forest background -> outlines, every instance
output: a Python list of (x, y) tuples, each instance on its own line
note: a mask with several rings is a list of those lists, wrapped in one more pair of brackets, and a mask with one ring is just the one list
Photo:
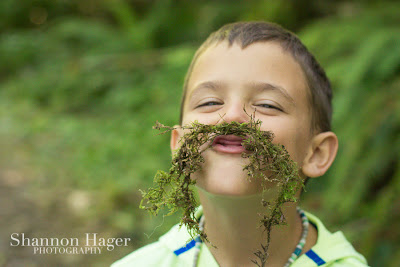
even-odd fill
[[(157, 169), (168, 169), (170, 160), (169, 139), (167, 135), (157, 136), (152, 127), (157, 120), (167, 125), (177, 124), (183, 78), (195, 50), (210, 33), (226, 23), (241, 20), (266, 20), (278, 23), (298, 34), (326, 70), (334, 89), (334, 129), (340, 140), (339, 154), (331, 170), (324, 177), (310, 180), (301, 206), (319, 216), (331, 231), (342, 230), (358, 251), (366, 256), (371, 266), (396, 266), (400, 259), (400, 3), (396, 1), (354, 1), (280, 0), (268, 1), (98, 0), (0, 0), (0, 266), (106, 266), (137, 248), (154, 241), (178, 221), (176, 216), (154, 218), (138, 208), (141, 197), (139, 190), (149, 188)], [(23, 233), (31, 237), (84, 237), (84, 233), (98, 233), (102, 237), (131, 237), (130, 246), (103, 252), (99, 255), (34, 255), (30, 247), (9, 247), (11, 233)]]

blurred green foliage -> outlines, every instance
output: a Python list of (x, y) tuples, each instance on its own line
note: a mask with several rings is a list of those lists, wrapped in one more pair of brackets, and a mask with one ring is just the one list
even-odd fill
[[(339, 153), (332, 169), (323, 179), (321, 194), (323, 203), (320, 208), (326, 220), (333, 224), (340, 225), (346, 224), (353, 239), (359, 244), (359, 248), (369, 259), (372, 266), (390, 266), (391, 262), (397, 261), (393, 255), (399, 249), (398, 244), (400, 236), (400, 197), (400, 71), (400, 19), (397, 15), (400, 8), (398, 4), (376, 5), (354, 17), (338, 20), (327, 19), (306, 27), (301, 35), (303, 39), (316, 54), (326, 69), (335, 89), (334, 109), (334, 130), (338, 135), (340, 142)], [(381, 257), (383, 249), (385, 257)], [(332, 40), (328, 45), (326, 40)]]
[[(334, 130), (340, 138), (340, 149), (336, 161), (328, 174), (310, 183), (308, 191), (304, 196), (305, 205), (320, 216), (331, 229), (342, 229), (373, 266), (391, 266), (400, 260), (400, 214), (400, 75), (400, 5), (394, 1), (343, 1), (327, 2), (306, 0), (298, 1), (154, 1), (93, 0), (75, 1), (27, 0), (23, 1), (1, 0), (0, 5), (0, 130), (0, 168), (24, 169), (24, 175), (31, 176), (32, 191), (57, 192), (63, 188), (87, 191), (96, 203), (89, 207), (83, 224), (91, 231), (91, 221), (99, 222), (99, 231), (107, 231), (117, 235), (133, 237), (135, 248), (155, 240), (174, 223), (176, 218), (168, 219), (159, 227), (164, 218), (154, 219), (138, 209), (140, 197), (139, 188), (148, 188), (157, 169), (168, 169), (170, 157), (168, 137), (154, 132), (152, 126), (156, 120), (168, 125), (177, 124), (181, 91), (184, 75), (196, 48), (210, 32), (229, 22), (240, 20), (271, 20), (297, 32), (325, 68), (334, 85)], [(110, 263), (122, 255), (110, 254), (105, 262)], [(57, 194), (43, 193), (50, 199)], [(148, 240), (143, 232), (149, 234), (155, 232)], [(93, 258), (91, 263), (104, 261)]]

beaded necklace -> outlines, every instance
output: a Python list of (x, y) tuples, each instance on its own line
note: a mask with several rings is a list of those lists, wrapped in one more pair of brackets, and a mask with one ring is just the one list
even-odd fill
[[(294, 251), (288, 260), (284, 267), (289, 267), (298, 257), (301, 253), (304, 247), (308, 233), (309, 223), (308, 219), (303, 210), (302, 210), (298, 207), (297, 206), (297, 211), (301, 217), (302, 223), (303, 228), (301, 238)], [(194, 240), (196, 241), (194, 249), (195, 249), (195, 253), (194, 258), (193, 267), (197, 266), (198, 259), (202, 242), (201, 238), (199, 236)], [(200, 217), (199, 227), (200, 231), (203, 231), (205, 222), (205, 216)]]

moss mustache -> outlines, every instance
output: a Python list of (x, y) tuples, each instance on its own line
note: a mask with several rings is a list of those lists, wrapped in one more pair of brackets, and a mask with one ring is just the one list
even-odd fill
[[(244, 158), (248, 158), (248, 164), (242, 168), (247, 174), (249, 180), (261, 179), (264, 192), (268, 183), (274, 182), (279, 193), (275, 200), (262, 200), (262, 204), (265, 208), (265, 214), (261, 214), (260, 223), (267, 233), (266, 245), (261, 244), (262, 249), (254, 253), (263, 265), (268, 257), (268, 251), (271, 229), (274, 225), (285, 224), (285, 219), (282, 212), (282, 205), (287, 202), (296, 202), (296, 192), (305, 185), (299, 175), (296, 163), (292, 161), (286, 149), (281, 145), (272, 143), (274, 135), (271, 131), (261, 131), (261, 121), (255, 119), (250, 115), (250, 121), (245, 123), (231, 122), (224, 122), (217, 125), (205, 125), (196, 121), (186, 126), (180, 126), (185, 132), (180, 141), (181, 147), (175, 152), (171, 162), (171, 167), (168, 172), (162, 171), (157, 172), (154, 179), (154, 186), (146, 192), (142, 191), (143, 198), (139, 206), (155, 215), (162, 209), (166, 208), (169, 215), (178, 211), (182, 211), (181, 225), (185, 225), (192, 237), (199, 235), (203, 240), (208, 241), (206, 234), (199, 229), (199, 218), (195, 218), (195, 211), (198, 204), (194, 196), (193, 185), (197, 182), (190, 178), (191, 174), (199, 170), (204, 162), (202, 152), (210, 148), (218, 152), (239, 154)], [(153, 129), (163, 130), (160, 135), (175, 129), (157, 122)]]

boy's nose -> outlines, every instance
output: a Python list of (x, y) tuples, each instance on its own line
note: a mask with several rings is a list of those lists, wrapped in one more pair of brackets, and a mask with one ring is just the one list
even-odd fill
[(227, 122), (229, 123), (235, 121), (239, 123), (243, 123), (248, 122), (250, 118), (248, 114), (247, 110), (244, 104), (243, 104), (237, 103), (239, 104), (233, 104), (227, 107), (224, 114), (221, 114), (222, 117), (221, 122)]

